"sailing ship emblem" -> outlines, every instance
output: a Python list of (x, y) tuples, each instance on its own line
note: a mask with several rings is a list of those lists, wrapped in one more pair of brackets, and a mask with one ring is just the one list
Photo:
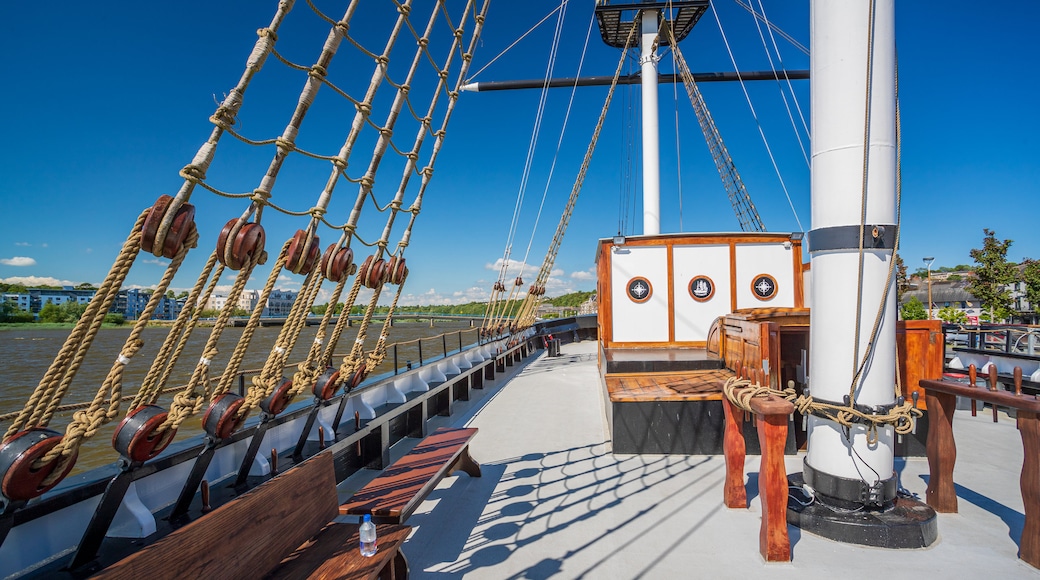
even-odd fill
[(693, 278), (689, 284), (689, 293), (694, 300), (700, 302), (705, 302), (709, 300), (713, 297), (715, 290), (713, 281), (707, 276), (700, 275)]
[(765, 301), (770, 300), (775, 297), (777, 290), (777, 283), (775, 278), (768, 274), (760, 274), (754, 278), (752, 285), (752, 290), (756, 298)]
[(627, 285), (627, 292), (630, 299), (637, 303), (642, 303), (648, 301), (652, 294), (652, 287), (649, 281), (643, 277), (635, 277), (630, 280)]

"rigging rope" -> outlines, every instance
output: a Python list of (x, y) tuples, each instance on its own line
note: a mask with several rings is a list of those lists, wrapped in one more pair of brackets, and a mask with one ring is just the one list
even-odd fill
[[(542, 86), (536, 111), (534, 125), (530, 139), (516, 199), (512, 218), (508, 232), (497, 282), (504, 283), (509, 268), (513, 242), (517, 229), (534, 160), (534, 156), (538, 141), (548, 95), (548, 84), (553, 75), (566, 13), (566, 1), (561, 1), (560, 7)], [(486, 329), (498, 324), (494, 321), (485, 320), (483, 324)], [(509, 302), (501, 308), (504, 312)], [(490, 311), (495, 314), (495, 307)]]
[[(239, 82), (218, 106), (210, 120), (214, 127), (190, 163), (179, 172), (184, 181), (175, 197), (164, 196), (138, 218), (115, 263), (51, 366), (21, 411), (15, 414), (4, 441), (26, 429), (45, 427), (59, 408), (78, 408), (63, 437), (49, 437), (47, 451), (30, 468), (36, 471), (58, 460), (57, 467), (50, 467), (42, 485), (49, 486), (64, 477), (76, 457), (80, 445), (104, 424), (117, 416), (122, 400), (134, 401), (127, 415), (146, 405), (153, 405), (163, 393), (177, 391), (168, 414), (156, 430), (167, 443), (186, 418), (199, 412), (205, 402), (228, 392), (237, 376), (247, 348), (282, 268), (307, 275), (276, 345), (259, 376), (254, 378), (246, 403), (236, 411), (238, 423), (271, 391), (302, 331), (311, 306), (320, 291), (325, 271), (313, 271), (318, 225), (330, 223), (324, 218), (334, 185), (339, 176), (360, 184), (359, 205), (370, 194), (379, 160), (389, 148), (408, 160), (397, 197), (380, 211), (391, 210), (383, 235), (376, 244), (380, 255), (385, 250), (396, 213), (404, 210), (412, 216), (389, 267), (376, 283), (390, 282), (400, 285), (390, 310), (395, 309), (407, 271), (400, 256), (406, 246), (450, 118), (486, 16), (487, 1), (478, 15), (469, 1), (459, 26), (453, 25), (442, 1), (433, 8), (425, 35), (419, 36), (410, 24), (411, 0), (395, 3), (399, 17), (383, 54), (374, 55), (345, 33), (359, 0), (352, 0), (342, 21), (333, 22), (308, 1), (312, 9), (332, 26), (317, 62), (308, 68), (291, 64), (274, 50), (277, 30), (295, 2), (282, 0), (269, 27), (261, 29)], [(123, 370), (142, 346), (141, 333), (159, 305), (188, 251), (196, 246), (199, 237), (194, 224), (194, 209), (188, 202), (196, 184), (220, 196), (250, 200), (248, 209), (226, 225), (217, 248), (210, 256), (135, 396), (122, 397)], [(138, 254), (142, 249), (172, 260), (91, 403), (64, 406), (60, 404)], [(274, 139), (250, 141), (233, 129), (247, 86), (271, 53), (291, 67), (308, 73), (296, 107), (281, 135)], [(307, 228), (285, 243), (217, 386), (208, 377), (220, 340), (254, 267), (267, 261), (260, 222), (264, 207), (311, 218)], [(225, 131), (249, 144), (275, 145), (275, 153), (258, 187), (250, 193), (228, 194), (205, 182), (217, 145)], [(294, 143), (303, 121), (323, 83), (354, 104), (357, 113), (346, 143), (335, 157), (303, 151)], [(285, 160), (293, 153), (330, 161), (335, 169), (313, 208), (294, 213), (271, 203), (272, 190)], [(202, 306), (212, 297), (226, 266), (239, 271), (189, 381), (183, 388), (165, 388), (194, 328), (198, 326)], [(343, 38), (377, 62), (365, 100), (354, 99), (326, 79), (328, 67)], [(398, 85), (387, 75), (388, 54), (404, 23), (408, 25), (419, 46), (408, 79)], [(408, 96), (414, 71), (425, 57), (440, 78), (426, 117), (418, 117)], [(345, 174), (347, 159), (359, 132), (366, 126), (376, 128), (380, 137), (366, 176), (354, 180)], [(427, 47), (438, 13), (443, 12), (455, 38), (443, 68), (433, 60)], [(397, 97), (384, 127), (373, 124), (370, 117), (375, 89), (384, 79), (398, 89)], [(391, 140), (395, 121), (405, 105), (420, 124), (413, 148), (404, 152)], [(423, 179), (413, 207), (402, 210), (401, 199), (412, 173)], [(450, 100), (440, 131), (433, 131), (430, 124), (442, 91)], [(460, 52), (464, 63), (453, 91), (446, 91), (446, 82), (455, 53)], [(426, 134), (436, 137), (428, 165), (420, 170), (415, 166)], [(465, 21), (472, 10), (475, 26), (468, 52), (461, 52)], [(312, 349), (326, 364), (332, 356), (334, 343), (322, 351), (323, 326)], [(386, 326), (369, 361), (376, 366), (386, 354)], [(339, 247), (356, 237), (357, 214), (342, 229)], [(294, 383), (289, 398), (304, 388), (312, 377)], [(339, 278), (333, 299), (337, 301), (349, 271)], [(333, 333), (333, 343), (344, 328), (338, 324)], [(350, 302), (356, 299), (359, 286), (356, 279)], [(376, 291), (369, 307), (369, 317), (379, 295)]]
[(529, 292), (524, 301), (525, 316), (514, 323), (517, 329), (526, 329), (533, 321), (534, 313), (544, 294), (544, 289), (553, 266), (580, 192), (607, 115), (627, 54), (629, 46), (635, 34), (636, 26), (632, 25), (616, 69), (607, 95), (591, 139), (586, 151), (570, 195), (534, 285), (538, 292)]

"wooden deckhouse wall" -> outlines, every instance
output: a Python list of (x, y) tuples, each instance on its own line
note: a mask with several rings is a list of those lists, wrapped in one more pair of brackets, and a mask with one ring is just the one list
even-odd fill
[[(804, 278), (807, 266), (802, 264), (802, 240), (800, 234), (780, 233), (748, 233), (714, 234), (675, 234), (652, 236), (628, 237), (619, 245), (612, 239), (600, 240), (597, 256), (599, 334), (605, 348), (690, 346), (703, 347), (706, 343), (710, 326), (716, 318), (740, 309), (761, 308), (802, 308), (805, 304)], [(775, 294), (765, 300), (757, 296), (752, 286), (764, 274), (775, 282)], [(709, 296), (695, 297), (690, 288), (691, 282), (700, 277), (708, 279), (712, 291)], [(630, 297), (629, 285), (646, 288), (648, 295), (641, 299)]]

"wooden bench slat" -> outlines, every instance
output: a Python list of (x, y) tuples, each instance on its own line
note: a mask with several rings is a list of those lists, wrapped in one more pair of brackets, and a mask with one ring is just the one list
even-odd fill
[(379, 577), (381, 571), (399, 554), (401, 546), (407, 538), (411, 529), (407, 526), (381, 524), (377, 526), (377, 553), (370, 558), (360, 555), (359, 525), (333, 522), (328, 524), (316, 535), (283, 560), (266, 578), (273, 580), (300, 580), (310, 578), (320, 578), (324, 580), (365, 580)]
[[(312, 537), (315, 530), (319, 529), (338, 515), (338, 502), (332, 455), (325, 451), (261, 485), (98, 573), (97, 578), (138, 580), (145, 577), (151, 580), (193, 578), (211, 578), (253, 580), (278, 564), (282, 558)], [(263, 541), (254, 541), (258, 537), (263, 537)]]
[(351, 499), (339, 507), (339, 513), (345, 515), (358, 515), (371, 514), (373, 520), (378, 522), (399, 523), (405, 521), (445, 475), (449, 474), (457, 468), (466, 471), (472, 476), (479, 476), (479, 466), (469, 457), (468, 444), (477, 432), (476, 428), (453, 429), (441, 428), (426, 438), (417, 446), (356, 493)]
[(725, 369), (713, 369), (677, 372), (644, 374), (606, 374), (605, 381), (611, 402), (687, 401), (722, 400), (722, 386), (728, 378), (734, 376), (733, 370)]

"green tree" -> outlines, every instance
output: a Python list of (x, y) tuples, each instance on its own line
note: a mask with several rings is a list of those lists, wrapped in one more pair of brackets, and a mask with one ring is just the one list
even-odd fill
[(93, 285), (89, 283), (84, 282), (79, 284), (74, 287), (77, 290), (97, 290), (98, 288)]
[(967, 315), (961, 310), (946, 305), (945, 307), (941, 308), (936, 315), (939, 319), (947, 323), (967, 323)]
[(1026, 285), (1026, 298), (1032, 310), (1037, 311), (1040, 307), (1040, 261), (1034, 260), (1026, 257), (1023, 261), (1022, 280)]
[(75, 302), (66, 302), (62, 307), (65, 322), (74, 322), (78, 321), (85, 311), (88, 305)]
[(48, 302), (42, 306), (38, 314), (40, 322), (63, 322), (66, 314), (60, 306), (51, 302)]
[(925, 320), (928, 316), (924, 306), (917, 297), (911, 297), (910, 300), (903, 304), (900, 310), (900, 315), (903, 320)]
[(122, 314), (109, 312), (111, 313), (106, 314), (103, 320), (104, 323), (117, 325), (121, 325), (125, 323), (125, 316)]
[(983, 248), (970, 250), (970, 254), (977, 265), (975, 269), (975, 278), (968, 284), (967, 289), (970, 293), (978, 298), (984, 311), (991, 313), (995, 321), (1005, 319), (1010, 315), (1012, 303), (1011, 295), (1006, 287), (1017, 279), (1015, 266), (1007, 261), (1007, 252), (1013, 240), (1007, 239), (1001, 241), (996, 239), (994, 230), (984, 228)]

